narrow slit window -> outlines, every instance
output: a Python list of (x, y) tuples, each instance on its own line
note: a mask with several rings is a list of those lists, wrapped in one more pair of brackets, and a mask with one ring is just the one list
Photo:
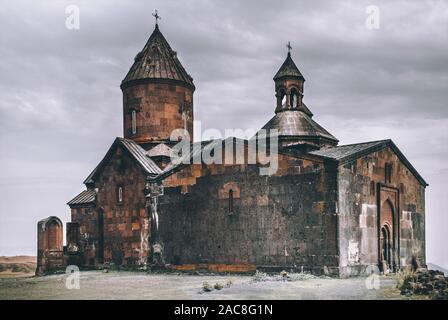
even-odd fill
[(137, 125), (136, 112), (134, 109), (131, 114), (132, 130), (132, 134), (136, 134), (137, 132)]
[(391, 163), (386, 163), (385, 166), (385, 182), (387, 183), (391, 183), (392, 177), (392, 170), (393, 168)]
[(121, 186), (119, 186), (117, 191), (118, 201), (120, 203), (124, 202), (123, 201), (123, 187)]
[(371, 181), (370, 186), (370, 194), (371, 196), (375, 196), (375, 182), (373, 181)]
[(229, 213), (233, 213), (234, 208), (233, 207), (233, 191), (231, 188), (229, 191)]

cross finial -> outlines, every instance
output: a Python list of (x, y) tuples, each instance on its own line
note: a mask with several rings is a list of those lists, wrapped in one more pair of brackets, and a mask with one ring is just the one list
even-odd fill
[(155, 19), (155, 23), (157, 27), (158, 25), (158, 20), (162, 19), (161, 18), (158, 14), (158, 12), (156, 9), (154, 14), (153, 12), (152, 14), (154, 17)]
[(288, 54), (290, 54), (292, 47), (290, 44), (290, 42), (289, 40), (286, 46), (288, 49)]

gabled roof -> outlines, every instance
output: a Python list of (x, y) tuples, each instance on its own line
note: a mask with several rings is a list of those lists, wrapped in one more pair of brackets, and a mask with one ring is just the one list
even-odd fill
[(185, 165), (191, 164), (197, 159), (202, 159), (202, 152), (207, 149), (212, 150), (217, 146), (221, 144), (225, 144), (232, 139), (232, 143), (237, 144), (243, 144), (247, 143), (247, 140), (237, 138), (233, 137), (229, 137), (224, 140), (222, 139), (217, 139), (206, 141), (197, 142), (190, 144), (190, 148), (188, 153), (184, 154), (180, 157), (176, 163), (171, 163), (165, 168), (161, 174), (156, 177), (156, 179), (162, 179), (181, 169)]
[(175, 51), (173, 51), (165, 38), (160, 31), (157, 25), (141, 52), (139, 52), (135, 58), (134, 62), (121, 84), (122, 87), (131, 82), (150, 79), (165, 79), (179, 81), (184, 83), (194, 89), (193, 79), (186, 71), (180, 62)]
[(351, 156), (356, 156), (361, 153), (367, 150), (368, 151), (378, 146), (382, 146), (391, 140), (379, 140), (381, 141), (376, 141), (361, 143), (346, 145), (339, 146), (335, 147), (322, 149), (310, 152), (312, 154), (329, 158), (339, 161), (346, 159)]
[(147, 156), (152, 157), (162, 157), (160, 156), (167, 157), (171, 157), (171, 154), (172, 150), (170, 147), (163, 143), (160, 143), (148, 151), (146, 152)]
[(163, 171), (157, 178), (159, 178), (167, 176), (181, 168), (183, 164), (190, 164), (192, 160), (196, 159), (196, 157), (200, 157), (204, 148), (212, 148), (218, 144), (224, 141), (221, 139), (217, 139), (213, 140), (190, 143), (190, 148), (188, 153), (184, 154), (178, 159), (177, 159), (176, 163), (171, 162)]
[(67, 205), (71, 206), (75, 205), (86, 204), (94, 203), (96, 199), (96, 192), (93, 190), (88, 189), (90, 190), (85, 190), (83, 191), (67, 203)]
[(302, 78), (304, 81), (305, 79), (301, 73), (292, 59), (289, 51), (287, 57), (282, 65), (275, 75), (273, 79), (275, 80), (284, 77), (295, 77)]
[(155, 163), (151, 158), (146, 155), (146, 151), (142, 147), (132, 140), (117, 137), (112, 145), (109, 149), (105, 156), (98, 165), (92, 172), (84, 181), (84, 184), (93, 183), (96, 177), (113, 154), (113, 152), (118, 145), (122, 145), (132, 158), (136, 159), (135, 160), (147, 174), (151, 176), (155, 176), (161, 173), (162, 171)]
[(316, 122), (306, 113), (298, 110), (285, 110), (274, 115), (261, 129), (278, 129), (278, 136), (302, 137), (311, 138), (313, 137), (318, 138), (325, 138), (335, 142), (336, 144), (339, 140)]
[(359, 158), (367, 155), (373, 152), (379, 151), (387, 147), (389, 147), (394, 151), (397, 156), (406, 166), (413, 174), (422, 185), (428, 186), (428, 184), (407, 159), (404, 155), (394, 143), (392, 140), (388, 139), (389, 140), (383, 140), (360, 143), (327, 148), (309, 152), (311, 154), (335, 160), (341, 163), (345, 163)]

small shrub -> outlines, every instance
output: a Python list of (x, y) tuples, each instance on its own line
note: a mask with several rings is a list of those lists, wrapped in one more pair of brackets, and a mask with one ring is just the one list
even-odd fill
[(255, 282), (262, 281), (266, 281), (267, 279), (267, 274), (261, 271), (257, 270), (256, 271), (253, 277), (253, 281), (257, 281)]
[(214, 289), (219, 290), (223, 289), (223, 285), (222, 284), (217, 282), (216, 284), (215, 282)]
[(19, 264), (14, 264), (12, 265), (12, 269), (11, 271), (15, 273), (28, 273), (28, 272), (27, 268)]
[(408, 290), (406, 289), (411, 289), (415, 280), (415, 273), (408, 269), (407, 269), (399, 273), (398, 274), (396, 280), (397, 284), (397, 288), (403, 291)]
[(209, 292), (213, 290), (212, 286), (207, 282), (203, 282), (202, 286), (202, 290), (205, 292)]
[(293, 274), (288, 277), (288, 280), (291, 281), (303, 281), (313, 279), (319, 278), (318, 277), (309, 273), (301, 272), (302, 273)]
[(287, 280), (289, 277), (289, 275), (287, 271), (284, 270), (280, 272), (280, 277), (281, 275), (282, 280)]

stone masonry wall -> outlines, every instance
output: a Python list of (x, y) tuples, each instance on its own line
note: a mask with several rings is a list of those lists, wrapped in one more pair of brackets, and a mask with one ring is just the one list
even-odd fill
[[(135, 162), (128, 153), (119, 146), (95, 183), (95, 187), (98, 188), (97, 197), (97, 208), (102, 211), (104, 218), (104, 262), (117, 265), (140, 266), (146, 265), (147, 259), (149, 252), (149, 221), (145, 204), (145, 196), (144, 192), (146, 180), (146, 176), (140, 167)], [(120, 185), (123, 189), (123, 200), (120, 204), (118, 200), (118, 188)]]
[[(425, 201), (424, 196), (425, 188), (399, 159), (390, 148), (381, 150), (339, 166), (339, 237), (341, 274), (349, 276), (364, 272), (367, 266), (379, 266), (379, 256), (378, 205), (384, 206), (389, 200), (399, 218), (394, 227), (397, 234), (396, 248), (400, 255), (395, 257), (397, 263), (401, 268), (411, 264), (412, 255), (416, 257), (421, 263), (425, 264)], [(391, 182), (386, 181), (385, 170), (386, 163), (392, 164)]]
[[(190, 135), (191, 141), (193, 141), (193, 92), (189, 89), (178, 85), (149, 83), (136, 85), (123, 89), (123, 109), (124, 137), (140, 142), (159, 141), (169, 140), (171, 132), (175, 129), (181, 129), (186, 128)], [(137, 125), (137, 133), (133, 135), (132, 130), (131, 114), (133, 109), (136, 111)]]
[[(182, 186), (165, 188), (165, 194), (159, 201), (160, 237), (162, 241), (165, 262), (176, 265), (195, 264), (249, 264), (267, 268), (283, 268), (287, 267), (321, 272), (326, 271), (337, 273), (338, 262), (337, 243), (336, 203), (337, 197), (336, 168), (319, 163), (304, 168), (302, 160), (290, 158), (288, 163), (283, 157), (278, 176), (260, 176), (256, 165), (242, 166), (226, 166), (226, 173), (217, 174), (200, 177), (187, 193), (182, 193)], [(233, 202), (229, 200), (229, 190), (232, 190)], [(215, 168), (208, 168), (207, 172), (216, 172)]]
[(76, 206), (71, 208), (71, 223), (79, 223), (79, 234), (75, 236), (74, 234), (72, 240), (70, 236), (67, 237), (67, 245), (71, 245), (72, 243), (77, 246), (81, 256), (77, 262), (85, 266), (94, 266), (102, 262), (98, 260), (101, 256), (97, 250), (99, 247), (99, 237), (98, 212), (94, 205), (84, 205), (82, 206)]

